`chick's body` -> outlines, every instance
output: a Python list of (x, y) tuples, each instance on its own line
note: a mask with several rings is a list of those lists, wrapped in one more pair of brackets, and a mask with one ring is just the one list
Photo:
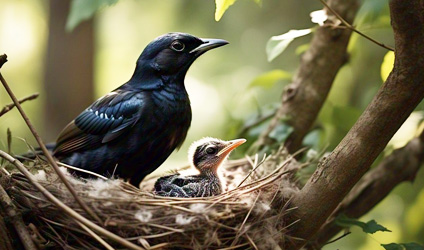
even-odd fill
[(205, 197), (217, 195), (222, 193), (222, 184), (217, 172), (218, 168), (222, 165), (232, 150), (245, 142), (245, 139), (240, 139), (229, 141), (224, 141), (213, 138), (205, 138), (193, 143), (189, 151), (189, 159), (193, 167), (201, 172), (197, 175), (184, 176), (180, 174), (175, 174), (167, 176), (161, 177), (155, 183), (155, 193), (162, 196), (177, 197), (183, 197), (187, 198), (194, 197)]

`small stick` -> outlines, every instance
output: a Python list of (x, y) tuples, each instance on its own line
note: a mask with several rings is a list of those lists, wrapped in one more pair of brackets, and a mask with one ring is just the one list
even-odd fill
[(25, 122), (35, 138), (40, 147), (47, 159), (47, 160), (53, 168), (61, 180), (65, 185), (77, 202), (87, 214), (88, 214), (94, 219), (101, 224), (102, 222), (100, 218), (80, 199), (70, 183), (67, 180), (64, 174), (60, 170), (53, 157), (46, 147), (41, 138), (36, 131), (34, 127), (30, 121), (28, 117), (23, 110), (16, 97), (3, 77), (0, 72), (0, 80), (14, 103), (19, 111)]
[(61, 162), (55, 162), (59, 165), (66, 168), (81, 172), (89, 174), (106, 181), (109, 180), (109, 179), (99, 174), (83, 169), (72, 166)]
[[(236, 188), (238, 188), (248, 179), (250, 175), (256, 171), (256, 169), (264, 163), (266, 159), (266, 155), (264, 155), (263, 160), (262, 158), (261, 162), (257, 163), (257, 153), (255, 156), (255, 164), (256, 164), (255, 166), (245, 177), (237, 186)], [(249, 162), (251, 161), (249, 157), (248, 159), (250, 160)]]
[(329, 241), (323, 245), (327, 245), (335, 242), (341, 239), (350, 234), (352, 233), (349, 231), (346, 232), (344, 232), (344, 234), (340, 236), (333, 240)]
[(71, 217), (82, 223), (91, 229), (108, 238), (122, 245), (129, 249), (138, 250), (143, 250), (145, 249), (132, 243), (96, 224), (81, 215), (58, 199), (51, 193), (46, 189), (35, 179), (34, 175), (29, 172), (22, 163), (5, 152), (0, 149), (0, 157), (5, 159), (16, 167), (34, 186), (36, 188), (52, 203), (61, 209)]
[(242, 223), (241, 226), (240, 226), (235, 238), (231, 245), (232, 246), (234, 246), (236, 244), (238, 240), (241, 235), (241, 230), (242, 230), (250, 215), (258, 200), (261, 194), (261, 191), (260, 191), (251, 207), (249, 210)]
[(26, 250), (37, 250), (37, 248), (31, 237), (23, 220), (21, 216), (18, 212), (10, 197), (9, 197), (7, 193), (1, 185), (0, 186), (0, 203), (4, 209), (6, 213), (11, 219), (13, 225), (18, 235), (21, 240), (21, 242)]
[(321, 3), (334, 15), (344, 24), (347, 28), (363, 37), (376, 44), (388, 50), (393, 51), (394, 51), (394, 48), (391, 47), (379, 42), (376, 40), (361, 32), (354, 27), (349, 23), (342, 17), (332, 8), (323, 0), (320, 0)]
[(86, 226), (80, 222), (77, 221), (77, 223), (95, 239), (102, 245), (107, 249), (110, 250), (115, 250), (115, 248), (114, 248), (105, 241), (98, 235)]
[[(6, 105), (0, 112), (0, 117), (8, 112), (13, 109), (16, 105), (13, 103)], [(23, 98), (17, 101), (21, 104), (27, 101), (36, 99), (39, 95), (39, 93), (36, 93), (29, 96)]]
[(3, 65), (3, 64), (7, 62), (8, 60), (7, 59), (7, 55), (5, 54), (1, 55), (0, 56), (0, 69)]

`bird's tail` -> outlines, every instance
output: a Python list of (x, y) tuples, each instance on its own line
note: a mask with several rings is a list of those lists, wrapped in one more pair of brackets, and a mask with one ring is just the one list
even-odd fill
[[(42, 150), (38, 147), (26, 153), (18, 155), (15, 155), (15, 158), (21, 161), (29, 160), (33, 160), (36, 159), (37, 156), (43, 156), (44, 154)], [(53, 153), (53, 151), (56, 145), (56, 143), (50, 143), (45, 145), (47, 149), (50, 153)]]

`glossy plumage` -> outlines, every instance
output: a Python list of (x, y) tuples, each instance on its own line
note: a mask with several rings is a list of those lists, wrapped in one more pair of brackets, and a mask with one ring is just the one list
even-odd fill
[(177, 197), (183, 197), (187, 198), (192, 197), (205, 197), (217, 195), (222, 193), (222, 185), (219, 177), (217, 171), (220, 166), (234, 149), (242, 144), (247, 140), (243, 139), (239, 139), (230, 141), (224, 141), (213, 138), (204, 138), (204, 139), (194, 142), (189, 151), (189, 160), (192, 166), (198, 170), (200, 174), (196, 175), (184, 176), (180, 174), (175, 174), (162, 177), (157, 180), (154, 187), (155, 189), (155, 193), (162, 196)]
[[(62, 131), (57, 140), (54, 154), (61, 162), (108, 176), (114, 175), (129, 180), (131, 184), (138, 185), (143, 178), (162, 164), (175, 148), (180, 147), (186, 137), (191, 121), (192, 116), (189, 98), (184, 85), (184, 79), (187, 71), (196, 58), (208, 50), (227, 44), (225, 40), (213, 39), (200, 39), (188, 34), (180, 33), (170, 33), (157, 38), (148, 45), (139, 57), (134, 74), (129, 81), (115, 90), (97, 100), (85, 110)], [(74, 173), (80, 175), (79, 171)]]

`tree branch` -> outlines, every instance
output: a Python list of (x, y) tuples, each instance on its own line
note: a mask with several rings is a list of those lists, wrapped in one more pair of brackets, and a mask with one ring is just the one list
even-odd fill
[[(315, 32), (309, 48), (301, 58), (299, 69), (293, 79), (293, 83), (287, 86), (283, 94), (281, 106), (267, 128), (261, 135), (256, 143), (260, 148), (272, 141), (268, 136), (275, 128), (279, 124), (283, 118), (288, 118), (288, 124), (294, 128), (294, 132), (290, 135), (285, 144), (291, 154), (297, 151), (301, 146), (302, 141), (304, 137), (310, 129), (327, 97), (336, 76), (339, 70), (347, 60), (348, 57), (346, 52), (348, 43), (351, 35), (351, 30), (347, 29), (336, 29), (326, 26), (321, 26)], [(359, 5), (357, 0), (330, 0), (328, 4), (348, 22), (352, 22), (358, 10)]]
[(358, 30), (352, 25), (348, 22), (342, 17), (330, 6), (323, 0), (320, 0), (321, 3), (334, 15), (344, 24), (347, 28), (363, 37), (368, 40), (382, 47), (391, 51), (393, 51), (395, 50), (391, 47), (379, 42), (376, 40), (363, 33)]
[(326, 224), (320, 229), (318, 234), (314, 243), (315, 246), (321, 247), (339, 232), (342, 228), (333, 223), (335, 218), (342, 213), (351, 218), (359, 218), (368, 212), (380, 202), (399, 184), (405, 181), (413, 181), (424, 161), (424, 130), (420, 136), (412, 140), (405, 146), (396, 150), (382, 161), (379, 165), (367, 172), (349, 193), (342, 202), (330, 216), (331, 220), (326, 222)]
[[(315, 234), (353, 186), (357, 183), (405, 120), (424, 97), (424, 75), (421, 70), (424, 66), (424, 60), (422, 56), (424, 52), (424, 4), (423, 0), (391, 0), (390, 5), (390, 12), (395, 38), (395, 62), (393, 70), (370, 104), (352, 128), (328, 158), (323, 161), (301, 191), (293, 197), (293, 205), (297, 207), (296, 218), (302, 219), (293, 228), (291, 235), (308, 240)], [(307, 241), (297, 241), (288, 249), (298, 249)]]
[[(0, 117), (11, 110), (16, 106), (14, 103), (12, 103), (7, 105), (1, 110), (0, 111)], [(35, 99), (40, 95), (37, 93), (36, 93), (29, 96), (23, 98), (18, 101), (21, 104), (27, 101)]]

